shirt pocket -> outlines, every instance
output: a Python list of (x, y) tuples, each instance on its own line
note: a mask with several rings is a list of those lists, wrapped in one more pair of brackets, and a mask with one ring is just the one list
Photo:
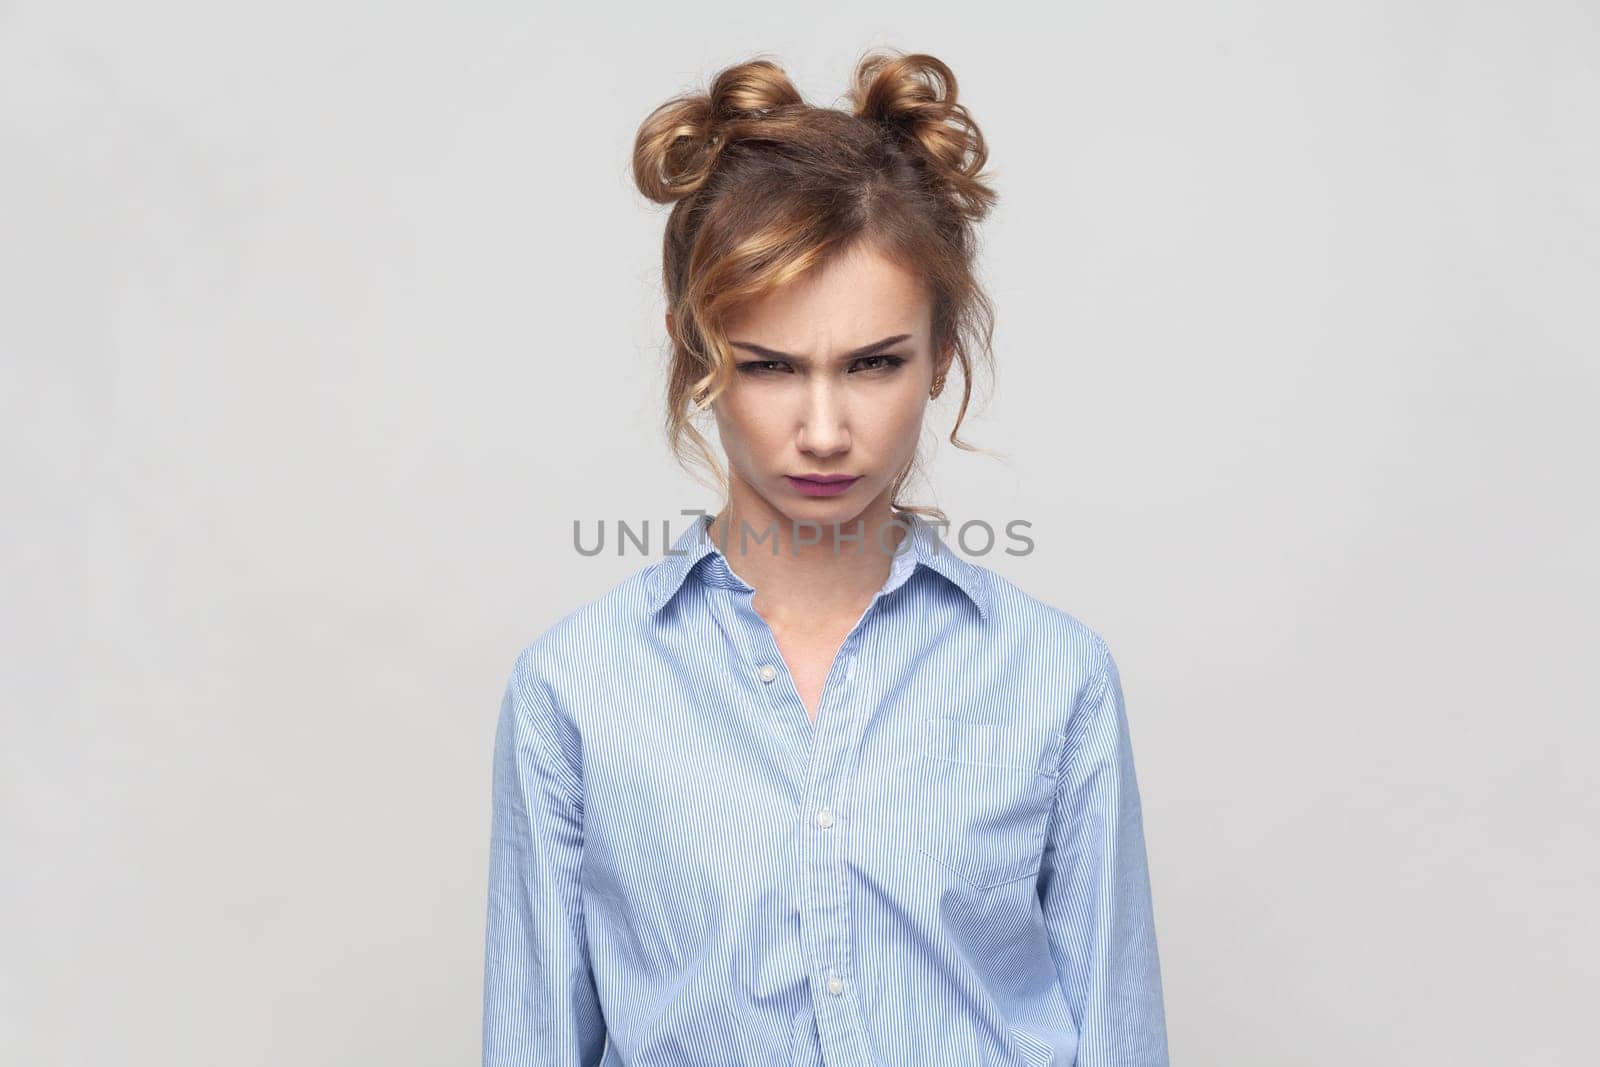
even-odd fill
[(1056, 783), (1056, 773), (1064, 736), (1047, 727), (995, 722), (976, 722), (944, 717), (925, 719), (916, 843), (919, 851), (982, 889), (1038, 874)]

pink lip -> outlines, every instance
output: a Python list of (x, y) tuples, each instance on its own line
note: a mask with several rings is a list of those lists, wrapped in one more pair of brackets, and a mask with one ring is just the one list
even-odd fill
[(828, 496), (837, 495), (847, 490), (859, 478), (855, 476), (832, 475), (827, 477), (811, 478), (787, 476), (790, 483), (798, 492), (810, 496)]

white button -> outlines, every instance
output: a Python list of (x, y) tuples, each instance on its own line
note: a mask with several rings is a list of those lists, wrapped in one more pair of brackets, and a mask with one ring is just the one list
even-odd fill
[(758, 674), (762, 681), (769, 683), (775, 679), (777, 673), (774, 667), (770, 664), (764, 664), (759, 667)]
[(830, 994), (839, 995), (843, 992), (844, 984), (840, 977), (835, 976), (830, 978), (827, 984), (827, 989)]
[(821, 828), (825, 829), (829, 828), (833, 825), (834, 821), (830, 808), (824, 806), (817, 814), (815, 818), (816, 825)]

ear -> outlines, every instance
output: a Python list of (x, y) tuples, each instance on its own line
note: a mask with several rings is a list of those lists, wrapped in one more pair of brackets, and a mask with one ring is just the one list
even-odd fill
[(665, 319), (666, 329), (669, 335), (676, 344), (676, 338), (674, 318), (673, 314), (670, 310), (665, 313)]
[(954, 340), (948, 342), (935, 353), (934, 364), (934, 378), (939, 378), (947, 375), (954, 359)]

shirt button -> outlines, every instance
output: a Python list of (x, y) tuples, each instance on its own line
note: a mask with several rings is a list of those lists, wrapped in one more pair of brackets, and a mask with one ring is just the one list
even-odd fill
[(775, 679), (777, 673), (774, 667), (770, 664), (763, 664), (759, 667), (758, 674), (762, 681), (769, 683)]
[(829, 828), (833, 825), (834, 821), (830, 808), (824, 806), (817, 814), (815, 818), (816, 825), (821, 828), (825, 829)]
[(836, 996), (842, 994), (844, 987), (843, 981), (839, 977), (835, 976), (830, 978), (827, 984), (827, 989), (829, 993)]

